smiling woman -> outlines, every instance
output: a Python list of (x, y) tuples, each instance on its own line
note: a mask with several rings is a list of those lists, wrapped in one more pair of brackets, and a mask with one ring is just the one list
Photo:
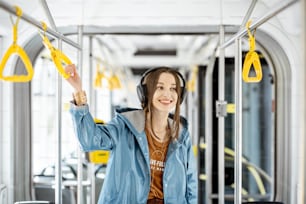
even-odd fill
[[(117, 111), (118, 115), (106, 124), (95, 124), (91, 115), (88, 110), (88, 106), (85, 100), (80, 101), (80, 99), (75, 97), (70, 111), (72, 115), (74, 125), (77, 137), (84, 151), (89, 151), (102, 149), (111, 151), (113, 156), (110, 157), (106, 179), (103, 185), (99, 201), (100, 204), (109, 202), (120, 203), (124, 202), (131, 203), (169, 203), (176, 202), (196, 204), (198, 202), (197, 195), (197, 170), (186, 119), (180, 116), (180, 105), (184, 99), (185, 87), (185, 81), (180, 73), (175, 70), (167, 67), (159, 67), (147, 71), (140, 80), (140, 84), (137, 86), (138, 94), (143, 109), (123, 109)], [(75, 91), (74, 96), (81, 92), (83, 97), (87, 97), (84, 93), (80, 79), (74, 65), (68, 65), (65, 71), (73, 74), (66, 80), (71, 84)], [(119, 196), (116, 192), (114, 182), (119, 182)], [(143, 189), (141, 191), (136, 185), (144, 181)], [(128, 181), (125, 179), (127, 175), (133, 179)], [(170, 113), (174, 108), (174, 114)], [(125, 188), (128, 182), (129, 188)], [(146, 165), (150, 163), (150, 168)], [(140, 160), (136, 158), (145, 158)], [(126, 169), (130, 169), (127, 173)]]
[[(9, 204), (21, 201), (43, 200), (59, 203), (96, 203), (101, 189), (101, 203), (144, 203), (148, 201), (181, 204), (198, 200), (198, 204), (260, 202), (305, 203), (306, 165), (304, 157), (306, 149), (305, 136), (306, 128), (305, 71), (305, 1), (291, 0), (250, 1), (240, 0), (213, 1), (209, 0), (124, 0), (51, 0), (32, 0), (30, 4), (23, 0), (1, 0), (0, 5), (0, 52), (2, 64), (6, 66), (0, 74), (0, 203)], [(88, 160), (85, 151), (99, 150), (106, 149), (112, 153), (108, 162), (99, 173), (95, 173), (98, 164)], [(16, 26), (13, 25), (19, 17), (18, 32), (18, 47), (24, 50), (29, 59), (24, 64), (25, 54), (14, 55), (8, 58), (5, 54), (15, 40)], [(257, 52), (255, 63), (243, 63), (249, 52)], [(4, 76), (29, 76), (24, 83), (17, 82), (25, 80), (8, 80)], [(61, 62), (71, 64), (69, 77), (62, 71), (65, 66)], [(92, 117), (104, 120), (106, 124), (94, 124)], [(74, 202), (66, 202), (66, 189)], [(256, 66), (243, 70), (242, 64)], [(75, 173), (71, 174), (67, 164), (71, 164)], [(43, 181), (47, 187), (36, 186)], [(73, 158), (66, 160), (73, 151)], [(261, 71), (257, 72), (260, 61)], [(34, 69), (29, 69), (29, 61)], [(259, 76), (254, 81), (251, 76)], [(67, 61), (63, 54), (71, 59)]]

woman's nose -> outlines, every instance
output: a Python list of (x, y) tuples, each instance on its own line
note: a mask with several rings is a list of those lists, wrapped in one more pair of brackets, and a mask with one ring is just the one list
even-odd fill
[(165, 89), (163, 91), (163, 96), (167, 97), (171, 96), (171, 92), (172, 91)]

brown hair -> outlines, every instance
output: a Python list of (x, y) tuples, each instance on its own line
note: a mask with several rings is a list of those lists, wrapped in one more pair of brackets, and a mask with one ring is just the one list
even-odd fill
[[(177, 102), (175, 107), (175, 111), (173, 115), (173, 125), (171, 129), (171, 135), (172, 139), (178, 139), (180, 120), (180, 105), (182, 89), (181, 84), (180, 78), (177, 73), (177, 71), (171, 68), (167, 67), (161, 67), (151, 72), (146, 76), (144, 80), (144, 84), (142, 84), (146, 86), (146, 97), (147, 99), (145, 103), (142, 103), (142, 106), (145, 112), (146, 116), (152, 112), (153, 105), (152, 101), (160, 75), (163, 73), (169, 73), (173, 75), (175, 79), (176, 84), (176, 88), (178, 97)], [(152, 127), (152, 124), (149, 125)], [(150, 121), (152, 122), (151, 118)]]

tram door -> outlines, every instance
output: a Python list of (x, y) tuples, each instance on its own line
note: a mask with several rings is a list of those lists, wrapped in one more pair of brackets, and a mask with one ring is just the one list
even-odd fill
[[(274, 191), (274, 172), (275, 166), (274, 155), (275, 135), (274, 137), (275, 119), (274, 96), (275, 82), (271, 71), (265, 59), (261, 57), (261, 62), (263, 77), (259, 83), (248, 83), (242, 82), (242, 102), (243, 106), (242, 121), (242, 150), (243, 154), (242, 163), (242, 201), (267, 201), (272, 200)], [(218, 119), (216, 116), (216, 102), (218, 99), (218, 59), (215, 60), (212, 78), (212, 110), (205, 110), (204, 104), (210, 99), (206, 97), (205, 91), (207, 66), (199, 66), (199, 81), (198, 86), (200, 101), (206, 101), (199, 104), (199, 173), (200, 177), (199, 188), (199, 203), (207, 203), (218, 204)], [(234, 93), (234, 58), (225, 58), (225, 95), (227, 114), (225, 118), (225, 146), (224, 159), (225, 169), (224, 182), (225, 186), (224, 199), (226, 204), (234, 204), (234, 186), (235, 182), (234, 175), (235, 143), (234, 138), (234, 109), (235, 102)], [(205, 135), (205, 111), (212, 111), (212, 143), (211, 145), (212, 157), (208, 159), (205, 150), (208, 135)], [(205, 163), (206, 159), (210, 160), (211, 169), (209, 169), (211, 177), (211, 189), (207, 189)]]

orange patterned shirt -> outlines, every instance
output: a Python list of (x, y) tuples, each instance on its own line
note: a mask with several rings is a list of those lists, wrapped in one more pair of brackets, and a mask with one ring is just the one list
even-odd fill
[(170, 140), (166, 141), (162, 143), (153, 138), (149, 132), (150, 131), (146, 131), (148, 141), (150, 157), (150, 161), (151, 181), (150, 190), (149, 194), (148, 199), (156, 198), (163, 199), (163, 173), (165, 165), (167, 151)]

